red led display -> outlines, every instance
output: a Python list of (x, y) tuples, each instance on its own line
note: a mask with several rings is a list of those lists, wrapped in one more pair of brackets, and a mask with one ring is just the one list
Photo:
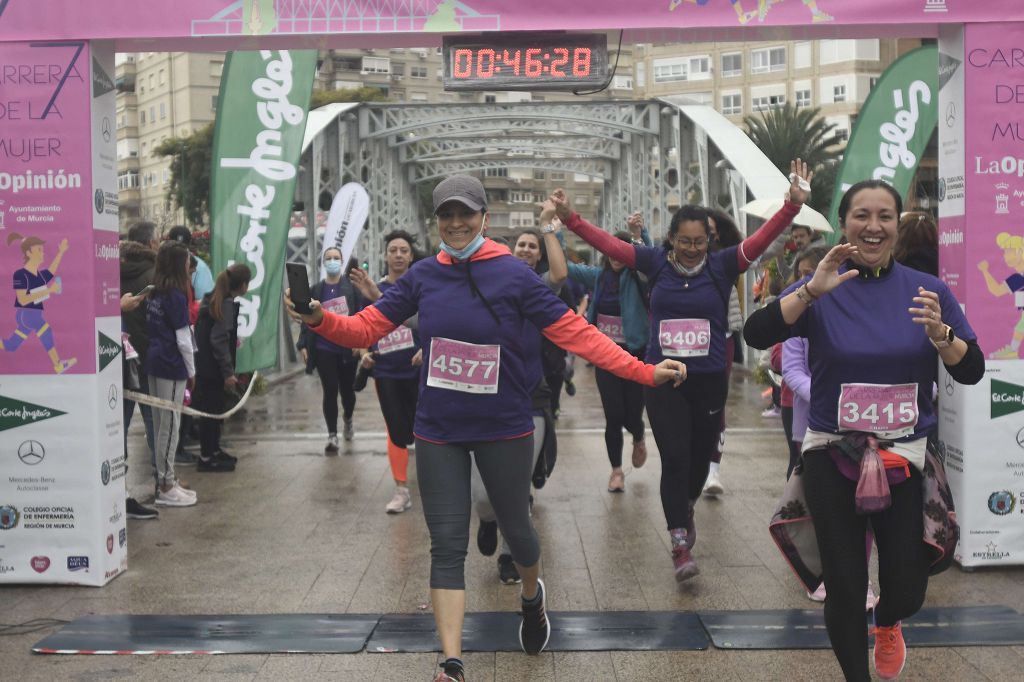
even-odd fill
[(444, 41), (444, 59), (443, 82), (446, 90), (567, 90), (601, 86), (607, 78), (608, 65), (606, 36), (602, 34), (524, 34), (484, 41), (482, 36), (445, 36)]

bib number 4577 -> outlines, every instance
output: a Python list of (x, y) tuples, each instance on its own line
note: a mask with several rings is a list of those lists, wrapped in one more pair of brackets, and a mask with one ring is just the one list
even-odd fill
[(438, 337), (431, 339), (427, 382), (428, 386), (470, 393), (487, 394), (497, 393), (500, 370), (500, 346), (475, 344)]

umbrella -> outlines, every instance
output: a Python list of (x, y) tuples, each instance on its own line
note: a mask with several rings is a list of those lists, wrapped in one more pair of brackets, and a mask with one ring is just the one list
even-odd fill
[[(805, 225), (818, 232), (834, 232), (825, 217), (820, 213), (805, 204), (801, 208), (799, 212), (792, 222), (796, 224)], [(743, 206), (740, 210), (750, 215), (767, 220), (782, 208), (784, 202), (780, 199), (757, 199)]]

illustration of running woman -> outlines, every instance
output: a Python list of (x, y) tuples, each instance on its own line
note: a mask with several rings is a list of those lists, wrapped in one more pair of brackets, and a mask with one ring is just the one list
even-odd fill
[(1006, 265), (1016, 271), (1001, 283), (996, 281), (989, 271), (989, 262), (983, 259), (978, 265), (990, 293), (998, 298), (1013, 293), (1015, 306), (1022, 314), (1014, 327), (1011, 342), (989, 355), (989, 359), (1017, 359), (1024, 336), (1024, 237), (1002, 232), (997, 235), (996, 244), (1003, 249), (1003, 258)]
[(47, 269), (41, 269), (44, 258), (44, 240), (31, 236), (23, 238), (21, 234), (13, 233), (7, 237), (7, 246), (19, 240), (25, 266), (13, 274), (13, 287), (15, 291), (15, 316), (16, 328), (11, 336), (3, 340), (3, 349), (8, 352), (15, 352), (33, 332), (47, 352), (57, 374), (62, 374), (76, 363), (76, 358), (60, 359), (54, 344), (53, 331), (43, 316), (43, 302), (51, 296), (60, 294), (62, 290), (60, 278), (56, 276), (62, 257), (68, 249), (68, 242), (66, 238), (61, 241), (56, 255)]
[[(736, 12), (740, 24), (746, 24), (756, 17), (759, 22), (764, 21), (772, 5), (779, 4), (783, 0), (757, 0), (758, 10), (747, 12), (743, 10), (741, 0), (729, 0)], [(803, 4), (808, 7), (811, 12), (812, 23), (817, 23), (833, 21), (834, 17), (818, 8), (817, 4), (818, 0), (802, 0)], [(710, 0), (670, 0), (669, 10), (674, 11), (683, 1), (700, 6), (707, 5)]]

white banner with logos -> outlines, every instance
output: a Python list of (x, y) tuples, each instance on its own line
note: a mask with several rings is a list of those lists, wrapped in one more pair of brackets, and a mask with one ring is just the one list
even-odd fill
[(360, 183), (350, 182), (342, 186), (334, 198), (328, 217), (320, 258), (320, 278), (323, 279), (326, 275), (323, 265), (323, 254), (327, 248), (339, 248), (342, 254), (342, 268), (346, 268), (347, 264), (353, 253), (369, 213), (369, 197), (364, 187)]
[(961, 537), (955, 559), (964, 567), (1024, 564), (1024, 420), (1024, 364), (1017, 361), (990, 361), (984, 379), (976, 386), (963, 386), (952, 381), (944, 369), (940, 371), (940, 406), (939, 449), (945, 456), (946, 467), (961, 529)]

